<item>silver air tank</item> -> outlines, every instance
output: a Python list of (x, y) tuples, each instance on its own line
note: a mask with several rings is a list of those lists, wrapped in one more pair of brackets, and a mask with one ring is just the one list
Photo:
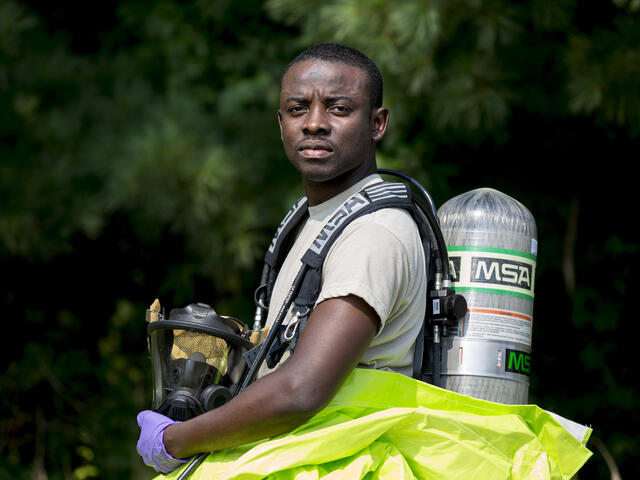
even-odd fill
[(467, 299), (468, 313), (442, 339), (441, 380), (443, 388), (478, 398), (509, 404), (527, 403), (531, 365), (531, 347), (535, 275), (537, 248), (537, 232), (534, 218), (527, 208), (509, 196), (491, 188), (480, 188), (460, 195), (444, 203), (438, 213), (449, 256), (453, 288)]

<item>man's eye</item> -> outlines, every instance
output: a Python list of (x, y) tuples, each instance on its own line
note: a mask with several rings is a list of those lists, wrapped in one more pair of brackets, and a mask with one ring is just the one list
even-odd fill
[(348, 107), (341, 105), (334, 105), (328, 110), (333, 113), (344, 114), (349, 113), (350, 109)]
[(293, 114), (300, 113), (304, 112), (306, 109), (304, 106), (300, 105), (295, 105), (288, 108), (288, 112)]

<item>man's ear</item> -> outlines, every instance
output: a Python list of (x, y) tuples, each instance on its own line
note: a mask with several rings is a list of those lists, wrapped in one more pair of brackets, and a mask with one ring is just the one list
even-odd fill
[(282, 114), (280, 110), (278, 108), (277, 114), (278, 122), (280, 130), (280, 134), (281, 140), (283, 140), (282, 129)]
[(385, 134), (387, 127), (389, 119), (389, 110), (384, 107), (380, 107), (372, 111), (372, 130), (371, 132), (373, 141), (377, 143), (382, 139)]

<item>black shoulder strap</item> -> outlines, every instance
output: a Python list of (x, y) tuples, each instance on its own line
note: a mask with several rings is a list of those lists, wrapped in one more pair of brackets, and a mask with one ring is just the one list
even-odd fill
[(308, 217), (308, 209), (306, 196), (296, 201), (293, 205), (280, 224), (266, 252), (264, 261), (268, 271), (268, 276), (264, 279), (266, 291), (266, 305), (269, 305), (268, 301), (272, 294), (274, 284), (280, 268), (287, 254), (287, 248), (291, 243), (293, 236), (297, 229)]

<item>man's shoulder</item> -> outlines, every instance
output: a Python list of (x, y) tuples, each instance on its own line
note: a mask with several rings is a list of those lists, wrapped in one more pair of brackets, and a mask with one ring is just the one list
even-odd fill
[(366, 230), (371, 233), (376, 232), (383, 234), (387, 232), (402, 241), (413, 241), (419, 237), (419, 232), (416, 224), (412, 216), (407, 210), (400, 208), (386, 208), (373, 212), (356, 219), (350, 227), (354, 230)]
[(373, 256), (392, 259), (396, 262), (413, 264), (418, 261), (422, 261), (423, 251), (418, 228), (410, 213), (403, 209), (397, 208), (386, 208), (362, 216), (355, 220), (347, 226), (330, 250), (328, 256), (338, 255), (346, 261), (362, 261), (363, 255)]

